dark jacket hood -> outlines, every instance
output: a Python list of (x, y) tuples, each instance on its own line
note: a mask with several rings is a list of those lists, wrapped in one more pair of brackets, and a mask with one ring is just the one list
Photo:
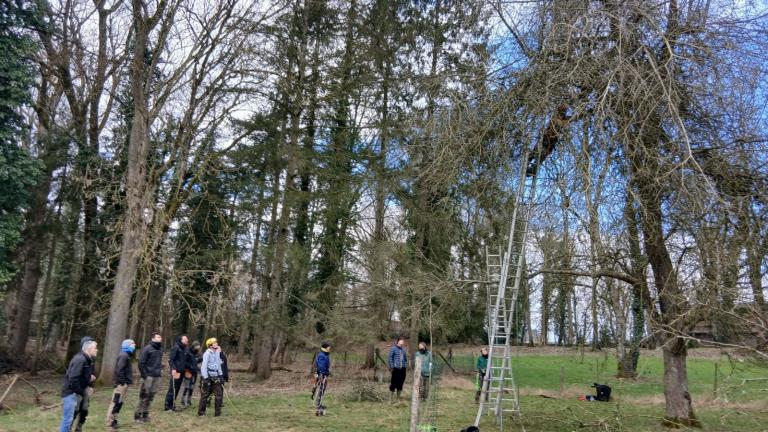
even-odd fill
[(179, 335), (175, 340), (175, 344), (183, 348), (189, 346), (182, 343), (182, 338), (187, 335)]

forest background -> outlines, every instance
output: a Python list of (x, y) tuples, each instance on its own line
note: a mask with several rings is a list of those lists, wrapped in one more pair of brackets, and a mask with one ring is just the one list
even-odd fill
[(635, 377), (641, 346), (663, 351), (666, 416), (695, 423), (685, 370), (688, 346), (701, 342), (738, 350), (765, 362), (768, 333), (765, 298), (768, 246), (768, 150), (766, 144), (766, 3), (759, 1), (702, 0), (502, 1), (308, 0), (274, 1), (117, 0), (11, 0), (0, 3), (0, 221), (0, 326), (4, 363), (38, 369), (60, 366), (78, 350), (82, 334), (101, 340), (100, 380), (109, 382), (120, 342), (128, 336), (142, 343), (157, 328), (169, 339), (182, 332), (195, 339), (217, 335), (228, 349), (246, 359), (255, 378), (266, 379), (287, 354), (331, 339), (337, 347), (363, 350), (371, 367), (377, 342), (401, 335), (443, 343), (485, 343), (485, 261), (488, 251), (504, 246), (520, 168), (537, 173), (539, 184), (526, 251), (526, 283), (521, 287), (515, 332), (518, 343), (615, 347), (619, 376)]

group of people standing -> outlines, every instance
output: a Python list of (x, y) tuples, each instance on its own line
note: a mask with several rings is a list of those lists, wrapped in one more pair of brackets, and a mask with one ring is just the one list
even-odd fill
[[(391, 374), (390, 387), (390, 403), (393, 403), (401, 398), (401, 394), (406, 377), (406, 372), (408, 365), (408, 354), (405, 348), (405, 338), (398, 338), (389, 351), (387, 364)], [(431, 352), (428, 350), (425, 342), (419, 342), (416, 356), (421, 356), (421, 367), (420, 371), (421, 379), (419, 385), (419, 395), (422, 400), (426, 400), (429, 393), (430, 378), (433, 370), (433, 361)], [(481, 396), (483, 381), (485, 380), (488, 367), (488, 349), (484, 347), (481, 351), (476, 363), (475, 403), (479, 402)], [(488, 396), (486, 393), (486, 401)]]
[[(200, 342), (195, 341), (190, 345), (187, 335), (179, 335), (172, 347), (168, 361), (170, 381), (165, 400), (165, 411), (175, 411), (192, 406), (192, 395), (199, 375), (202, 379), (200, 384), (201, 395), (198, 407), (198, 416), (204, 415), (212, 394), (214, 397), (214, 416), (220, 416), (223, 403), (223, 384), (229, 380), (226, 356), (221, 349), (216, 338), (206, 339), (204, 353)], [(81, 351), (72, 358), (67, 369), (62, 390), (63, 414), (59, 432), (70, 432), (74, 423), (76, 432), (81, 431), (87, 416), (95, 378), (95, 360), (98, 353), (96, 340), (86, 336), (81, 341)], [(152, 333), (150, 342), (141, 350), (138, 366), (140, 375), (139, 400), (133, 419), (138, 423), (150, 422), (149, 408), (158, 390), (164, 367), (163, 362), (162, 337), (161, 333)], [(133, 340), (127, 339), (121, 343), (121, 351), (116, 360), (114, 376), (114, 387), (107, 413), (107, 427), (113, 429), (118, 428), (118, 417), (133, 381), (132, 358), (137, 347)], [(181, 392), (181, 405), (177, 408), (176, 401)]]
[[(198, 406), (198, 416), (204, 415), (212, 394), (214, 398), (214, 416), (220, 416), (223, 403), (223, 384), (229, 380), (227, 357), (221, 349), (216, 338), (206, 339), (204, 353), (200, 342), (195, 341), (190, 344), (187, 335), (180, 335), (176, 339), (169, 356), (168, 363), (170, 379), (164, 405), (165, 411), (175, 411), (192, 406), (192, 395), (199, 376), (203, 379), (200, 384), (201, 394)], [(59, 432), (70, 432), (73, 423), (75, 432), (81, 431), (88, 414), (90, 397), (93, 393), (93, 384), (96, 379), (94, 363), (98, 352), (97, 342), (87, 335), (81, 339), (81, 351), (72, 358), (67, 369), (62, 390), (63, 414)], [(162, 377), (163, 365), (162, 334), (152, 333), (150, 342), (142, 349), (138, 364), (140, 376), (139, 400), (133, 420), (138, 423), (150, 422), (149, 409)], [(132, 358), (137, 347), (133, 340), (127, 339), (121, 343), (121, 351), (116, 360), (113, 391), (107, 413), (107, 427), (114, 429), (118, 427), (118, 417), (133, 380)], [(404, 338), (398, 338), (389, 351), (387, 364), (391, 374), (390, 387), (390, 403), (400, 400), (409, 362)], [(324, 415), (323, 397), (330, 374), (330, 342), (323, 342), (314, 364), (316, 373), (312, 392), (317, 416)], [(425, 342), (419, 342), (416, 355), (421, 365), (420, 370), (419, 398), (427, 400), (433, 367), (432, 355)], [(477, 373), (475, 402), (479, 402), (488, 364), (488, 350), (483, 348), (476, 364)], [(175, 406), (180, 393), (181, 406)]]
[[(400, 400), (403, 387), (406, 377), (406, 372), (408, 365), (408, 354), (405, 348), (405, 338), (398, 338), (395, 343), (391, 348), (388, 355), (387, 365), (391, 373), (390, 388), (390, 403)], [(428, 350), (425, 342), (419, 342), (416, 356), (420, 358), (421, 367), (419, 372), (421, 377), (419, 385), (419, 395), (422, 400), (426, 400), (429, 393), (429, 387), (433, 366), (432, 353)]]

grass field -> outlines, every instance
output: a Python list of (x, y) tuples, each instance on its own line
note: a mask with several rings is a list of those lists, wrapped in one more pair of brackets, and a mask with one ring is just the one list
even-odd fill
[[(515, 357), (517, 369), (516, 377), (521, 389), (522, 419), (508, 422), (505, 430), (524, 431), (659, 431), (663, 409), (662, 370), (661, 359), (653, 353), (645, 353), (640, 362), (641, 376), (638, 380), (618, 380), (612, 377), (616, 362), (610, 356), (581, 354), (573, 350), (555, 353), (523, 353)], [(320, 418), (314, 416), (308, 392), (305, 361), (300, 361), (277, 373), (266, 383), (253, 383), (246, 373), (235, 374), (225, 402), (224, 416), (214, 419), (210, 409), (208, 417), (198, 418), (193, 409), (178, 413), (162, 412), (163, 388), (153, 403), (153, 422), (147, 426), (130, 424), (137, 399), (135, 387), (120, 415), (126, 426), (121, 430), (174, 431), (404, 431), (408, 428), (409, 412), (407, 401), (392, 405), (382, 402), (354, 402), (353, 384), (372, 374), (356, 371), (351, 363), (346, 370), (337, 363), (327, 399), (328, 415)], [(696, 411), (706, 431), (768, 431), (768, 380), (768, 371), (749, 362), (709, 353), (700, 357), (694, 354), (689, 362), (690, 387)], [(445, 374), (437, 391), (436, 427), (438, 431), (457, 431), (473, 422), (477, 407), (473, 401), (473, 384), (470, 376)], [(31, 388), (25, 385), (13, 392), (6, 403), (12, 407), (0, 416), (0, 431), (55, 431), (61, 415), (60, 407), (42, 409), (33, 405)], [(87, 426), (87, 430), (102, 430), (110, 389), (102, 388), (96, 392)], [(596, 380), (613, 386), (614, 401), (607, 403), (578, 402), (577, 395), (589, 393), (589, 385)], [(59, 375), (35, 377), (31, 382), (43, 391), (42, 405), (49, 406), (58, 403)], [(453, 367), (463, 371), (462, 362), (471, 362), (471, 358), (456, 353)], [(386, 382), (368, 385), (379, 395), (387, 395)], [(716, 362), (719, 366), (718, 398), (714, 397), (714, 371)], [(485, 417), (480, 430), (495, 430), (491, 417)], [(564, 377), (561, 391), (561, 369)]]

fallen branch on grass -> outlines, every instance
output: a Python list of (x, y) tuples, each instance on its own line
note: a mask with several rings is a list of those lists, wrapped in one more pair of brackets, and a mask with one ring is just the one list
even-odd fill
[(14, 376), (11, 381), (9, 385), (6, 389), (2, 396), (0, 396), (0, 408), (1, 410), (3, 406), (3, 402), (9, 393), (12, 388), (15, 384), (19, 378), (19, 374), (14, 374)]

